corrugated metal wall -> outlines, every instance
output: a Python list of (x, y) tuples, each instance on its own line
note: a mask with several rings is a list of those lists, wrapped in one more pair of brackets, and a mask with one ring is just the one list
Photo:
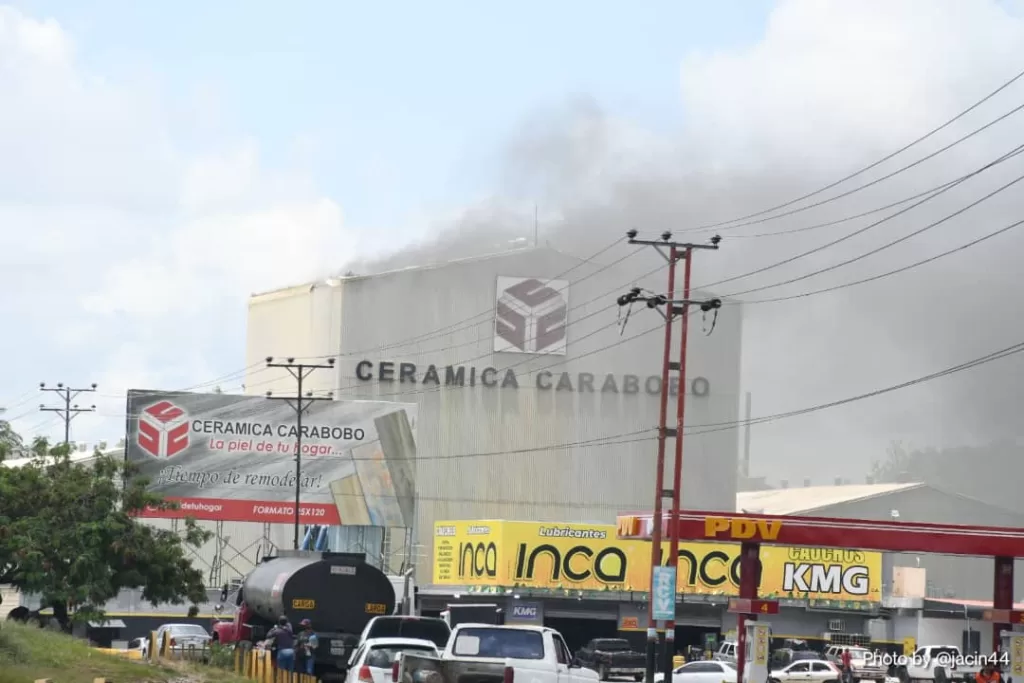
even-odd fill
[[(339, 371), (333, 387), (338, 398), (387, 399), (418, 403), (418, 506), (415, 556), (430, 568), (433, 521), (440, 519), (501, 519), (612, 522), (618, 510), (651, 506), (656, 441), (600, 447), (537, 449), (610, 436), (628, 440), (632, 432), (658, 425), (658, 396), (643, 392), (631, 395), (536, 390), (538, 371), (568, 372), (575, 384), (579, 372), (615, 374), (621, 386), (622, 374), (660, 375), (663, 343), (661, 316), (645, 308), (635, 309), (621, 336), (615, 298), (635, 282), (661, 292), (664, 268), (655, 279), (637, 279), (638, 274), (653, 269), (658, 262), (637, 258), (588, 278), (598, 267), (588, 264), (570, 273), (568, 355), (564, 357), (493, 353), (496, 276), (552, 278), (579, 262), (557, 252), (541, 249), (344, 281)], [(698, 314), (691, 325), (688, 376), (704, 376), (712, 383), (709, 397), (687, 397), (687, 425), (728, 425), (739, 418), (740, 308), (725, 307), (711, 336), (703, 334), (712, 324)], [(709, 426), (685, 440), (683, 501), (690, 509), (732, 510), (735, 504), (737, 432)], [(361, 360), (416, 363), (418, 379), (431, 362), (442, 370), (447, 364), (496, 368), (500, 378), (508, 367), (515, 370), (520, 388), (451, 387), (440, 390), (411, 383), (360, 381), (355, 370)], [(417, 578), (422, 584), (431, 581), (421, 568)], [(422, 339), (444, 327), (445, 333)]]
[[(858, 519), (892, 520), (892, 510), (898, 511), (898, 521), (978, 525), (1015, 528), (1024, 527), (1024, 516), (965, 497), (952, 495), (926, 486), (831, 506), (808, 513), (818, 516)], [(993, 600), (994, 566), (992, 558), (955, 557), (920, 553), (887, 553), (883, 566), (885, 573), (883, 580), (887, 588), (891, 585), (893, 566), (922, 567), (926, 569), (929, 597), (955, 597), (988, 601)], [(1018, 560), (1015, 564), (1015, 596), (1024, 596), (1024, 561)]]

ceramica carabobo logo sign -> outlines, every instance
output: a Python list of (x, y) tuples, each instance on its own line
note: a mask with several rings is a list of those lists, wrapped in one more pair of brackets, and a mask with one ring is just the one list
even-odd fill
[(498, 276), (496, 293), (494, 352), (565, 355), (568, 302), (568, 282), (563, 280), (542, 280), (534, 278), (508, 277)]
[(145, 407), (138, 417), (137, 434), (137, 444), (146, 453), (156, 458), (171, 458), (186, 449), (189, 445), (190, 430), (188, 417), (183, 409), (169, 401), (163, 400)]

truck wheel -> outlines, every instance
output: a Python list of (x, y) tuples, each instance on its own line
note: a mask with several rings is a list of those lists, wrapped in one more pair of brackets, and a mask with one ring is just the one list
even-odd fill
[(598, 668), (599, 679), (602, 681), (605, 681), (609, 679), (607, 667), (601, 664)]
[(634, 675), (634, 680), (636, 683), (640, 683), (644, 680), (645, 676), (645, 674), (638, 674)]

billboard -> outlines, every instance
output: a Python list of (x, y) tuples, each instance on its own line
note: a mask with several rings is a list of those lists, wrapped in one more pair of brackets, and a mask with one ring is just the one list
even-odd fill
[[(445, 521), (435, 523), (434, 546), (434, 583), (440, 585), (525, 587), (547, 589), (647, 591), (651, 574), (649, 541), (618, 541), (616, 525), (548, 523), (505, 521)], [(811, 548), (761, 545), (762, 577), (758, 595), (763, 597), (876, 602), (881, 600), (882, 553), (834, 548)], [(739, 595), (739, 543), (682, 542), (679, 547), (677, 588), (680, 593), (732, 596)], [(664, 555), (668, 555), (668, 543), (664, 543)]]
[[(142, 517), (194, 517), (198, 519), (292, 523), (295, 515), (297, 423), (295, 411), (287, 401), (251, 396), (132, 390), (128, 392), (128, 432), (126, 436), (126, 457), (149, 482), (149, 490), (180, 503), (179, 511), (145, 510)], [(300, 519), (307, 524), (352, 524), (411, 528), (413, 523), (415, 492), (415, 405), (376, 401), (317, 401), (312, 402), (303, 416), (300, 488), (301, 492)]]

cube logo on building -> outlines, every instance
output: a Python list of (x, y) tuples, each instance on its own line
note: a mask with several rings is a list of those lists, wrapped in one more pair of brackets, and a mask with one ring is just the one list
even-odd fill
[(189, 447), (189, 424), (187, 415), (181, 408), (166, 400), (150, 405), (139, 414), (137, 441), (139, 447), (150, 455), (157, 458), (171, 458)]
[(494, 348), (495, 352), (565, 355), (568, 302), (568, 281), (498, 276), (497, 281)]

